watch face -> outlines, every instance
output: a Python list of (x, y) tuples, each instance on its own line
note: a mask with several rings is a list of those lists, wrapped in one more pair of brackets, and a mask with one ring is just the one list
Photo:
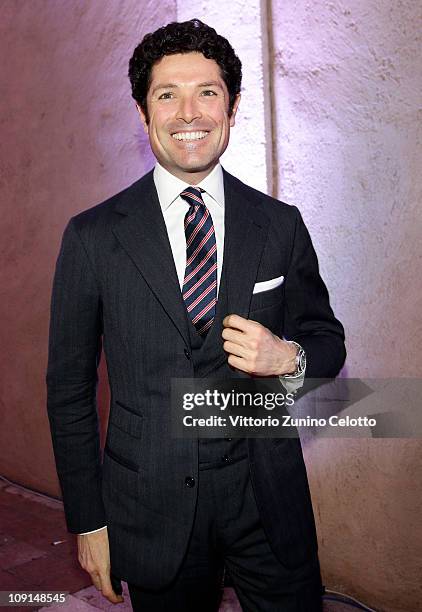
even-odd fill
[(298, 377), (304, 373), (306, 368), (306, 354), (303, 348), (299, 344), (294, 341), (289, 341), (297, 347), (297, 352), (296, 356), (295, 361), (296, 368), (294, 373), (284, 375), (284, 377), (289, 378), (294, 378)]
[(298, 368), (297, 368), (300, 373), (303, 372), (306, 366), (306, 355), (303, 349), (300, 349), (298, 355)]

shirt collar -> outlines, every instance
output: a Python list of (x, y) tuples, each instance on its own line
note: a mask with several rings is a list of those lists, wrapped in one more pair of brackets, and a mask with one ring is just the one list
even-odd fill
[[(180, 179), (172, 174), (157, 162), (156, 162), (153, 174), (154, 181), (157, 191), (160, 204), (163, 211), (167, 209), (177, 198), (180, 194), (189, 184)], [(200, 187), (222, 207), (224, 207), (224, 183), (222, 167), (218, 162), (213, 169), (196, 187)]]

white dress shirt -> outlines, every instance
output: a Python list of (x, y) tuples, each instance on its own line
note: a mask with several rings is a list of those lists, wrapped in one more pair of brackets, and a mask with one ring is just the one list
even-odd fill
[[(155, 166), (153, 176), (169, 239), (180, 285), (182, 289), (186, 265), (186, 241), (184, 227), (184, 218), (190, 207), (187, 201), (183, 199), (180, 195), (190, 184), (183, 181), (170, 173), (157, 162)], [(210, 213), (214, 226), (217, 251), (217, 295), (219, 290), (222, 267), (224, 240), (224, 206), (225, 202), (223, 174), (221, 164), (217, 163), (213, 170), (199, 183), (195, 187), (203, 188), (202, 198)]]

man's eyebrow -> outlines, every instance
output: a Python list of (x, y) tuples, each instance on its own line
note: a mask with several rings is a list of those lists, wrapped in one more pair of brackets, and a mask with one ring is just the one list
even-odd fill
[(155, 93), (157, 90), (162, 89), (178, 88), (177, 84), (172, 83), (168, 83), (162, 84), (160, 82), (157, 86), (156, 85), (152, 91), (152, 93)]
[[(178, 88), (178, 85), (173, 83), (164, 83), (162, 84), (160, 83), (156, 85), (152, 91), (152, 95), (153, 94), (158, 90), (163, 89), (167, 89)], [(195, 86), (199, 88), (212, 86), (214, 87), (218, 87), (222, 90), (222, 85), (217, 81), (212, 80), (214, 81), (208, 81), (199, 84)]]
[(213, 86), (220, 87), (221, 89), (221, 84), (217, 81), (208, 81), (210, 82), (205, 82), (198, 85), (198, 87), (204, 87)]

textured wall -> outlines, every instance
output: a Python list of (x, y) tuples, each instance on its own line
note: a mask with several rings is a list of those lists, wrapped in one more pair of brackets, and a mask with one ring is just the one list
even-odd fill
[(269, 107), (269, 84), (267, 80), (269, 75), (265, 2), (258, 0), (233, 0), (224, 4), (210, 0), (177, 0), (177, 18), (179, 22), (197, 17), (216, 29), (218, 33), (228, 38), (242, 62), (242, 98), (236, 118), (236, 125), (231, 132), (229, 148), (222, 158), (222, 164), (229, 171), (250, 185), (265, 192), (271, 192), (272, 176), (271, 129)]
[(407, 612), (419, 610), (422, 599), (422, 534), (420, 517), (422, 460), (420, 440), (372, 440), (342, 439), (322, 439), (306, 448), (305, 455), (318, 531), (319, 553), (325, 587), (355, 596), (377, 610), (385, 612)]
[(58, 493), (45, 406), (45, 379), (49, 309), (52, 277), (62, 232), (69, 217), (116, 192), (140, 176), (153, 165), (138, 119), (127, 76), (127, 64), (134, 47), (145, 33), (175, 18), (175, 5), (171, 0), (138, 2), (91, 0), (15, 0), (1, 3), (0, 47), (2, 51), (1, 82), (8, 85), (2, 89), (0, 156), (2, 256), (0, 314), (1, 325), (0, 380), (0, 473), (41, 490)]
[[(422, 71), (420, 47), (420, 3), (356, 0), (349, 2), (316, 0), (311, 3), (277, 0), (272, 3), (274, 51), (274, 115), (279, 197), (299, 206), (311, 232), (336, 313), (346, 326), (348, 356), (345, 372), (350, 376), (420, 376), (422, 372), (422, 306), (420, 283), (422, 216), (420, 212), (422, 185), (420, 170), (422, 125), (419, 105), (422, 88)], [(318, 526), (322, 567), (326, 586), (358, 595), (375, 607), (389, 612), (419, 609), (422, 593), (422, 535), (420, 527), (421, 489), (421, 442), (414, 440), (332, 440), (321, 440), (307, 448), (305, 453)]]
[(390, 2), (364, 0), (300, 3), (289, 0), (277, 0), (273, 5), (274, 37), (274, 83), (279, 197), (299, 205), (310, 228), (321, 259), (321, 265), (333, 294), (333, 302), (347, 329), (349, 353), (346, 368), (349, 376), (420, 376), (422, 372), (422, 298), (417, 281), (420, 274), (422, 219), (419, 209), (422, 193), (420, 171), (422, 129), (420, 103), (422, 75), (420, 24), (421, 4), (412, 1)]

